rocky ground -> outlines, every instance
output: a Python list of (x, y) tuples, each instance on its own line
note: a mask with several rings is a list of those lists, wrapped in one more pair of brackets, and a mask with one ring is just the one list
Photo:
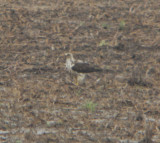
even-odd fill
[[(0, 87), (0, 142), (5, 143), (64, 143), (90, 142), (101, 143), (160, 143), (160, 9), (159, 11), (160, 3), (154, 0), (106, 0), (46, 0), (19, 0), (13, 1), (5, 0), (0, 0)], [(66, 71), (65, 66), (65, 53), (72, 52), (76, 59), (81, 59), (100, 66), (108, 72), (87, 74), (85, 85), (76, 85), (74, 76)]]

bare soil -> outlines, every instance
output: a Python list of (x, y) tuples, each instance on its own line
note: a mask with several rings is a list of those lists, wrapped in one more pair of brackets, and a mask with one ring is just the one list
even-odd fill
[[(100, 143), (158, 143), (160, 142), (160, 8), (160, 3), (155, 0), (81, 0), (18, 0), (14, 1), (8, 0), (0, 0), (0, 87), (0, 142), (7, 143), (64, 143), (75, 143), (80, 142), (87, 143), (91, 142)], [(84, 85), (75, 85), (75, 77), (66, 71), (65, 66), (65, 53), (72, 52), (75, 58), (83, 60), (99, 66), (108, 72), (102, 73), (96, 73), (88, 74)]]

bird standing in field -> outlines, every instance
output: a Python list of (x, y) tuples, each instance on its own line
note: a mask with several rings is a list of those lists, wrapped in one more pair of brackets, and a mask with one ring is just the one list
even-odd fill
[(79, 84), (81, 85), (85, 83), (86, 74), (88, 73), (97, 72), (102, 72), (103, 70), (97, 66), (88, 64), (88, 63), (80, 61), (81, 60), (76, 61), (74, 58), (72, 53), (66, 53), (65, 55), (67, 56), (66, 61), (66, 68), (69, 72), (74, 73), (78, 74), (77, 75), (77, 82), (76, 82), (79, 86)]

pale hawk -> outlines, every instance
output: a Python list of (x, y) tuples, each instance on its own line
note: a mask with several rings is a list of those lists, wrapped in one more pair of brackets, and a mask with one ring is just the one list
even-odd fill
[(86, 75), (86, 73), (99, 72), (103, 71), (102, 69), (97, 66), (88, 64), (88, 63), (80, 61), (81, 60), (76, 61), (73, 56), (72, 53), (66, 53), (65, 55), (67, 56), (66, 61), (66, 68), (69, 72), (74, 73), (78, 74), (77, 75), (77, 83), (80, 84), (84, 84)]

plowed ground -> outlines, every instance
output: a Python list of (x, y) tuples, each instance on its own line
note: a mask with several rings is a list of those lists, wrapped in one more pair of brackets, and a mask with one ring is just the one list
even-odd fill
[[(59, 142), (74, 143), (81, 142), (85, 143), (94, 142), (118, 143), (137, 142), (156, 143), (160, 142), (160, 8), (160, 2), (153, 0), (106, 0), (57, 0), (18, 0), (14, 1), (8, 0), (1, 0), (0, 5), (0, 92), (0, 142), (9, 143), (46, 143)], [(75, 85), (75, 77), (66, 71), (65, 66), (65, 53), (72, 52), (76, 60), (79, 59), (98, 65), (108, 71), (104, 73), (96, 73), (88, 74), (85, 85)]]

